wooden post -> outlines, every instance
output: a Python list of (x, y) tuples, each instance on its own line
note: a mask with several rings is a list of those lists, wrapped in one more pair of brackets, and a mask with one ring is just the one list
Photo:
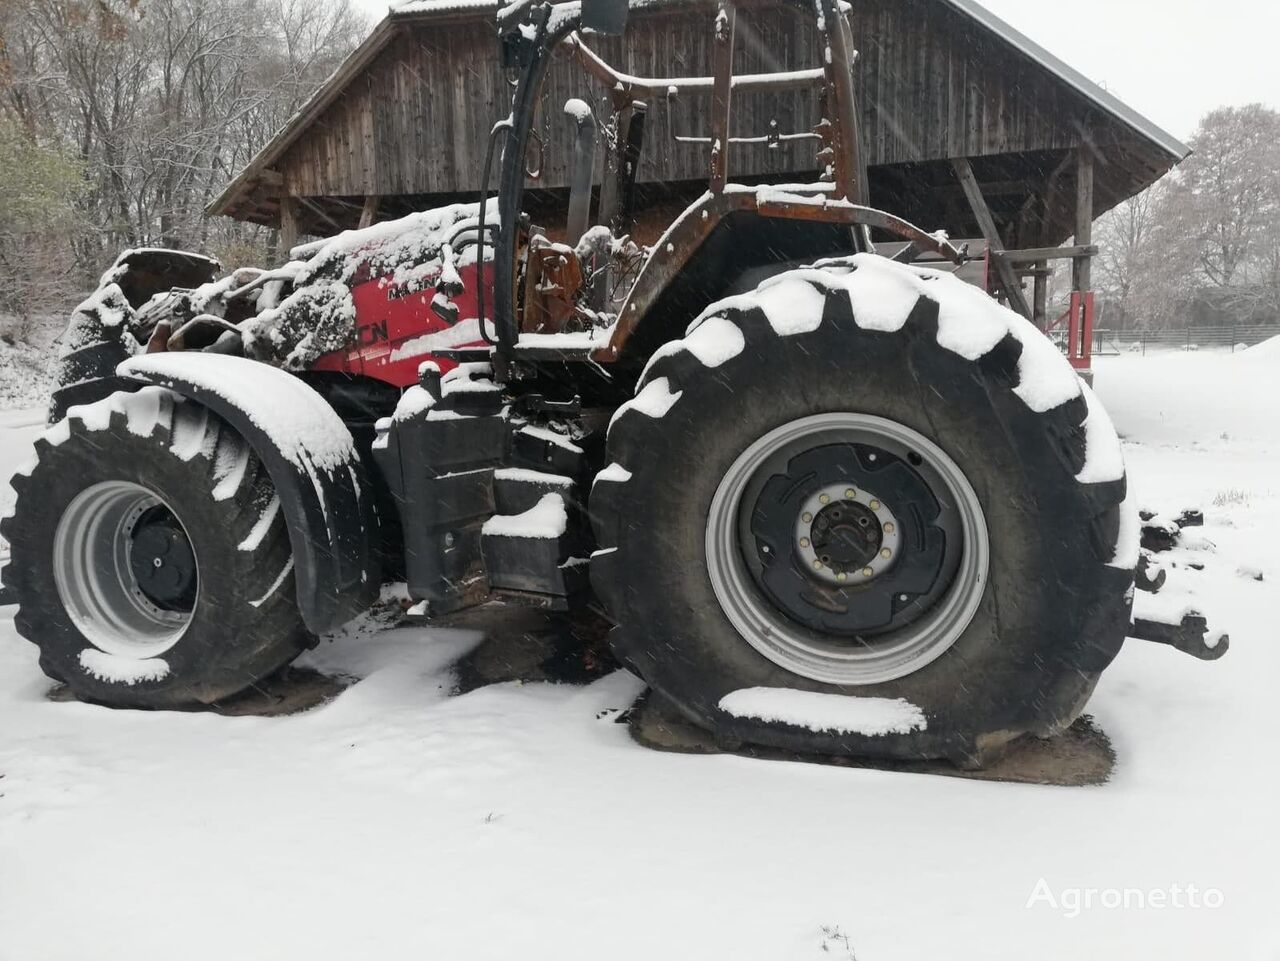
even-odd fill
[(372, 226), (376, 218), (380, 200), (380, 195), (369, 194), (365, 197), (358, 226), (362, 229)]
[(1033, 315), (1012, 262), (1002, 256), (1006, 248), (968, 160), (964, 158), (958, 158), (951, 161), (988, 246), (992, 260), (1011, 307), (1030, 320)]
[(730, 145), (733, 61), (734, 43), (737, 9), (730, 0), (720, 0), (715, 23), (713, 57), (714, 83), (711, 124), (714, 141), (711, 156), (710, 191), (715, 194), (722, 194), (728, 179), (728, 157)]
[(299, 236), (298, 211), (298, 199), (290, 195), (286, 195), (281, 198), (280, 205), (280, 244), (282, 256), (287, 258), (291, 249), (297, 245)]
[(1033, 311), (1032, 322), (1042, 331), (1046, 329), (1047, 323), (1048, 284), (1049, 278), (1048, 261), (1041, 261), (1035, 263), (1036, 272), (1034, 279), (1033, 304)]
[[(1092, 245), (1092, 231), (1094, 200), (1094, 161), (1092, 149), (1086, 144), (1082, 144), (1077, 151), (1077, 186), (1075, 242), (1077, 246), (1086, 247)], [(1083, 292), (1091, 290), (1091, 271), (1092, 257), (1086, 255), (1075, 259), (1073, 263), (1073, 289)]]

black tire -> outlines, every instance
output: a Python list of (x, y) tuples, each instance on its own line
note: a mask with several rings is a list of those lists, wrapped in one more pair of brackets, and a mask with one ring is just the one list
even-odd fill
[[(10, 481), (19, 495), (12, 515), (0, 523), (12, 552), (3, 580), (17, 598), (16, 629), (40, 649), (40, 665), (49, 677), (66, 683), (81, 699), (115, 706), (172, 708), (217, 702), (242, 690), (286, 664), (309, 645), (297, 607), (288, 534), (275, 492), (260, 460), (234, 430), (203, 407), (160, 388), (147, 387), (136, 393), (118, 393), (93, 405), (77, 407), (35, 443), (37, 461)], [(56, 547), (60, 523), (71, 507), (108, 483), (153, 494), (175, 514), (197, 560), (198, 576), (190, 596), (173, 607), (186, 622), (180, 637), (158, 657), (131, 658), (97, 649), (68, 612), (57, 577), (71, 569), (64, 558), (78, 555)]]
[[(904, 307), (899, 329), (885, 323), (882, 307), (860, 327), (843, 284), (869, 261), (857, 258), (831, 270), (798, 272), (766, 285), (771, 313), (784, 315), (786, 335), (780, 335), (762, 308), (739, 299), (707, 312), (728, 338), (677, 341), (658, 352), (637, 387), (643, 400), (623, 406), (610, 428), (607, 467), (594, 485), (590, 508), (600, 548), (592, 562), (592, 583), (617, 623), (612, 642), (619, 657), (690, 719), (728, 742), (751, 742), (805, 752), (950, 759), (965, 765), (982, 764), (1021, 734), (1051, 735), (1078, 717), (1101, 672), (1117, 654), (1129, 623), (1133, 573), (1118, 554), (1125, 480), (1081, 484), (1087, 442), (1119, 446), (1105, 414), (1084, 428), (1091, 401), (1086, 390), (1039, 412), (1016, 394), (1023, 351), (1072, 388), (1031, 327), (992, 302), (967, 297), (954, 279), (915, 272), (917, 286), (936, 280), (937, 288)], [(990, 544), (989, 577), (973, 594), (977, 609), (958, 640), (933, 660), (903, 677), (867, 684), (829, 684), (785, 669), (744, 639), (727, 617), (710, 580), (704, 540), (713, 499), (723, 477), (747, 447), (780, 426), (811, 415), (858, 411), (905, 425), (944, 448), (969, 480), (985, 515)], [(881, 734), (732, 715), (720, 707), (726, 694), (756, 687), (905, 700), (919, 709), (928, 724)], [(939, 298), (966, 297), (965, 309), (998, 319), (1009, 331), (974, 360), (939, 345)]]

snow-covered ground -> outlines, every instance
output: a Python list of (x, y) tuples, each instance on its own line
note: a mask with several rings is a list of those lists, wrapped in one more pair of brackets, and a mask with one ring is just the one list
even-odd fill
[[(1230, 625), (1233, 645), (1226, 659), (1208, 664), (1143, 642), (1128, 643), (1090, 705), (1120, 755), (1113, 781), (1100, 788), (1034, 787), (769, 761), (653, 753), (634, 744), (612, 713), (629, 705), (640, 685), (622, 672), (585, 687), (505, 683), (450, 698), (450, 664), (477, 641), (475, 635), (408, 627), (330, 641), (309, 657), (312, 665), (362, 678), (325, 707), (280, 719), (117, 711), (50, 700), (32, 648), (12, 632), (12, 607), (0, 612), (0, 961), (60, 959), (501, 959), (819, 959), (1280, 958), (1276, 743), (1270, 724), (1280, 678), (1280, 346), (1235, 355), (1199, 354), (1101, 359), (1096, 383), (1126, 441), (1132, 484), (1143, 502), (1166, 513), (1202, 505), (1208, 521), (1171, 559), (1206, 563), (1203, 572), (1179, 566), (1169, 576)], [(0, 470), (8, 474), (32, 437), (21, 414), (0, 424)]]

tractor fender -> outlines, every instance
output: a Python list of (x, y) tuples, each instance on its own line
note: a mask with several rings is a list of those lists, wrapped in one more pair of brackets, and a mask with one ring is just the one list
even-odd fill
[(347, 426), (320, 394), (297, 377), (276, 368), (241, 357), (201, 352), (174, 352), (138, 356), (117, 366), (118, 377), (161, 386), (204, 406), (235, 428), (261, 459), (276, 489), (287, 525), (294, 559), (298, 606), (306, 627), (315, 634), (330, 632), (369, 607), (378, 595), (381, 580), (372, 489)]

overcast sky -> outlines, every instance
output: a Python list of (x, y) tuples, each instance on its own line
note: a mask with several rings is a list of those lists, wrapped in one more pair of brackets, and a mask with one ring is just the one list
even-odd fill
[[(1280, 108), (1280, 3), (1272, 0), (980, 0), (1003, 19), (1176, 136), (1185, 140), (1193, 133), (1200, 117), (1213, 107), (1260, 101)], [(376, 18), (386, 13), (387, 0), (354, 0)]]

